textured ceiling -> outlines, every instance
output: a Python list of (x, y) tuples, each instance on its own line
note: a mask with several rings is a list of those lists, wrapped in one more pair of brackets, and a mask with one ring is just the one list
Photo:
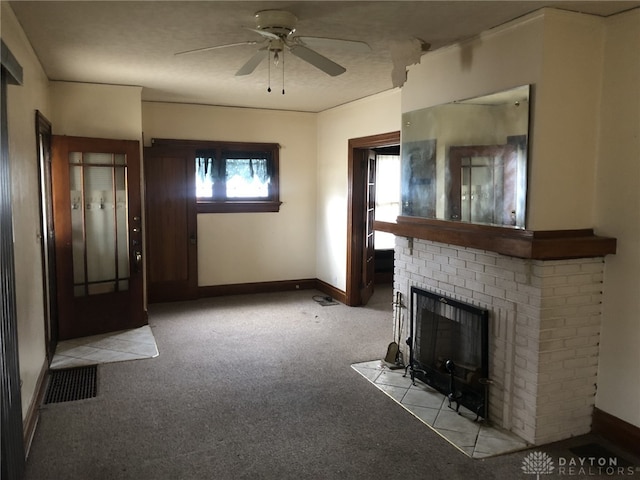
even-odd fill
[[(392, 1), (306, 1), (284, 2), (224, 1), (68, 1), (14, 1), (10, 4), (27, 35), (49, 78), (53, 80), (142, 86), (142, 100), (193, 103), (317, 112), (393, 88), (391, 73), (393, 66), (391, 47), (418, 38), (430, 43), (432, 51), (459, 41), (546, 6), (605, 16), (639, 6), (640, 1), (524, 1), (422, 1), (414, 2)], [(298, 17), (296, 35), (329, 37), (366, 41), (372, 48), (372, 52), (356, 54), (333, 48), (314, 49), (347, 68), (346, 73), (333, 78), (290, 54), (285, 57), (284, 86), (286, 94), (282, 95), (282, 64), (270, 68), (272, 93), (267, 92), (269, 72), (266, 60), (251, 75), (238, 77), (234, 74), (256, 51), (256, 46), (244, 45), (175, 57), (176, 52), (216, 45), (262, 39), (258, 34), (247, 29), (254, 27), (254, 13), (265, 9), (286, 9)]]

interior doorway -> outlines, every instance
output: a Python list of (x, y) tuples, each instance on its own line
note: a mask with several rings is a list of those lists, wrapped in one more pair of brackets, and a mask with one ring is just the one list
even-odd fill
[(375, 282), (375, 270), (368, 263), (375, 260), (372, 256), (373, 245), (371, 239), (373, 235), (375, 217), (372, 214), (371, 207), (372, 195), (375, 196), (375, 162), (370, 161), (376, 150), (387, 147), (397, 147), (400, 143), (400, 131), (370, 136), (350, 139), (348, 149), (348, 183), (349, 187), (348, 204), (347, 245), (346, 304), (350, 306), (358, 306), (366, 304), (373, 291), (373, 286)]
[(38, 166), (39, 170), (40, 214), (41, 229), (40, 238), (40, 244), (42, 259), (44, 315), (47, 360), (51, 362), (56, 348), (58, 336), (57, 292), (56, 279), (55, 244), (55, 234), (53, 214), (51, 142), (52, 130), (51, 124), (40, 111), (36, 111), (36, 131)]

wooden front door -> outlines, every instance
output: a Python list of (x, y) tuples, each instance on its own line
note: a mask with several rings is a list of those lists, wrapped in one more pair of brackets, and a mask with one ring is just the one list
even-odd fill
[(147, 323), (143, 300), (142, 230), (140, 184), (140, 147), (138, 141), (61, 136), (52, 136), (52, 170), (58, 299), (58, 336), (61, 340), (138, 327)]
[(147, 269), (148, 302), (178, 301), (197, 298), (197, 221), (195, 187), (195, 151), (189, 148), (155, 146), (144, 149), (145, 182)]

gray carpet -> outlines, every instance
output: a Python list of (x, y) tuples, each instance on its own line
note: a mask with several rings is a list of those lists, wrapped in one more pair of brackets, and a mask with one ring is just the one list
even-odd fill
[[(25, 480), (204, 479), (450, 479), (537, 478), (521, 471), (526, 451), (484, 460), (469, 459), (354, 371), (349, 365), (382, 357), (392, 336), (391, 288), (379, 288), (368, 307), (350, 308), (343, 305), (321, 306), (312, 300), (315, 290), (207, 299), (184, 303), (151, 305), (149, 318), (160, 354), (157, 358), (100, 365), (98, 369), (98, 394), (94, 399), (44, 405), (27, 464)], [(602, 441), (588, 436), (537, 449), (553, 455), (570, 455), (568, 448)], [(544, 480), (558, 475), (541, 475)], [(570, 478), (598, 478), (590, 475)]]

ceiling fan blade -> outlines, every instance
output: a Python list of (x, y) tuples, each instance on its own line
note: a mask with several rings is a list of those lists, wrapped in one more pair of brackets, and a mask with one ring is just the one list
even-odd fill
[(245, 27), (246, 29), (257, 33), (269, 39), (279, 39), (281, 38), (277, 35), (268, 31), (264, 30)]
[(292, 54), (306, 61), (317, 68), (332, 76), (336, 76), (343, 73), (347, 70), (338, 64), (314, 51), (302, 45), (295, 44), (289, 47)]
[(366, 43), (367, 42), (333, 38), (321, 37), (298, 36), (294, 39), (307, 46), (315, 48), (338, 48), (356, 53), (366, 53), (371, 51), (371, 47)]
[(269, 51), (266, 47), (259, 50), (238, 70), (235, 75), (238, 76), (248, 75), (252, 73), (261, 62), (268, 56)]
[(254, 41), (246, 41), (242, 42), (239, 42), (227, 44), (213, 46), (195, 49), (180, 52), (173, 54), (176, 56), (185, 55), (187, 54), (198, 53), (218, 49), (246, 45), (255, 45), (260, 42)]

